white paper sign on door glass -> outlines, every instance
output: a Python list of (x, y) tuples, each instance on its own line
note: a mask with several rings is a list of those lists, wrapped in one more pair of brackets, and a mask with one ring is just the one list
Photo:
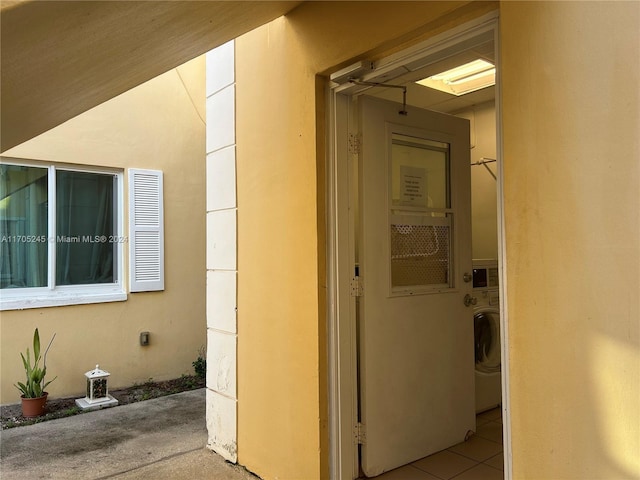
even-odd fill
[(400, 165), (401, 199), (403, 205), (414, 206), (427, 207), (426, 177), (427, 175), (426, 170), (422, 168)]

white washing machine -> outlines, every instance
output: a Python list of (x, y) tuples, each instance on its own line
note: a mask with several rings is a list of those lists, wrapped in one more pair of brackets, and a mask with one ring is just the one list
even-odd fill
[(474, 296), (477, 300), (474, 310), (474, 335), (476, 411), (478, 413), (491, 409), (501, 404), (501, 351), (498, 265), (496, 260), (473, 260), (473, 284)]

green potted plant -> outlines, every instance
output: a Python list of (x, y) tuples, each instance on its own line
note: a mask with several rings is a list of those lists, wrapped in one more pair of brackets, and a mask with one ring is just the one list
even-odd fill
[[(46, 355), (55, 337), (54, 334), (42, 358), (40, 354), (40, 339), (38, 330), (36, 327), (33, 337), (33, 365), (31, 362), (31, 355), (28, 347), (26, 351), (26, 355), (20, 354), (22, 359), (26, 375), (26, 383), (19, 382), (15, 385), (21, 393), (22, 411), (24, 417), (36, 417), (44, 414), (47, 397), (46, 387), (57, 377), (45, 383), (46, 370)], [(41, 359), (44, 364), (40, 367)]]

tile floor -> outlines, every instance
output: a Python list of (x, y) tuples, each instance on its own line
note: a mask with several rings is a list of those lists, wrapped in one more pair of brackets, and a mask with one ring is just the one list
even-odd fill
[(379, 480), (503, 480), (503, 456), (501, 408), (491, 410), (477, 415), (477, 432), (467, 441), (405, 466), (388, 472), (375, 478)]

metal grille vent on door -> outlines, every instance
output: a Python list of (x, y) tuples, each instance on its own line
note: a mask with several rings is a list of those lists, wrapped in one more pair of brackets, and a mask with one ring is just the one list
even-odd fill
[(436, 285), (448, 284), (449, 270), (449, 258), (450, 230), (448, 226), (419, 225), (413, 225), (391, 224), (391, 274), (393, 287), (403, 286)]

